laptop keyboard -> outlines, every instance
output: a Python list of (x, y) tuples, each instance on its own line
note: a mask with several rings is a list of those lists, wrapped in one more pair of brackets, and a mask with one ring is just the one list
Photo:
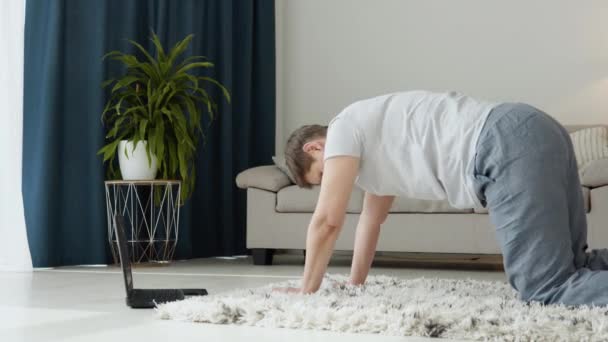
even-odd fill
[(154, 306), (154, 302), (158, 304), (168, 302), (184, 299), (184, 295), (182, 291), (177, 289), (133, 289), (129, 297), (131, 303), (137, 306)]

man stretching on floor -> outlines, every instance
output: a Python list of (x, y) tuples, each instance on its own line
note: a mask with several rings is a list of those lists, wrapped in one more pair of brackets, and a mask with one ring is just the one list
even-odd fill
[(504, 266), (509, 282), (519, 293), (522, 300), (548, 303), (608, 305), (608, 251), (596, 250), (587, 253), (587, 224), (576, 160), (568, 133), (557, 121), (538, 109), (522, 103), (489, 103), (453, 92), (443, 93), (412, 91), (391, 94), (360, 101), (348, 106), (326, 126), (308, 125), (297, 129), (288, 140), (285, 153), (286, 162), (299, 187), (321, 184), (321, 191), (307, 233), (305, 266), (301, 288), (281, 289), (286, 292), (311, 293), (319, 289), (337, 238), (343, 224), (348, 200), (355, 182), (365, 192), (364, 203), (357, 227), (351, 273), (349, 282), (355, 285), (364, 284), (372, 262), (380, 231), (395, 196), (434, 200), (446, 200), (455, 208), (476, 208), (487, 207), (503, 254)]

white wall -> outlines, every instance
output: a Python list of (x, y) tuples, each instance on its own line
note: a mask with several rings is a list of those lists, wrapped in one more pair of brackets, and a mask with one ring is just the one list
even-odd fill
[(470, 0), (277, 0), (277, 153), (281, 152), (289, 133), (301, 125), (309, 123), (326, 123), (345, 106), (356, 100), (394, 91), (414, 89), (443, 90), (457, 90), (473, 96), (498, 101), (523, 101), (541, 108), (565, 124), (608, 123), (608, 0), (571, 1), (559, 0), (516, 0), (506, 1)]
[(23, 99), (23, 65), (25, 0), (0, 1), (0, 44), (3, 48), (0, 58), (0, 101), (2, 105), (0, 109), (0, 253), (0, 270), (32, 270), (32, 263), (26, 234), (21, 189)]

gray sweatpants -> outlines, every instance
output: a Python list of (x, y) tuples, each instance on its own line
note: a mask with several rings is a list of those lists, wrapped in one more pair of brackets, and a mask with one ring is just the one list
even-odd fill
[(587, 226), (585, 210), (573, 147), (567, 131), (550, 116), (531, 106), (519, 103), (504, 103), (492, 110), (483, 128), (477, 144), (477, 152), (475, 158), (474, 183), (478, 197), (489, 210), (490, 218), (496, 229), (496, 236), (502, 250), (505, 270), (510, 284), (518, 291), (522, 300), (571, 305), (608, 305), (608, 249), (587, 251)]

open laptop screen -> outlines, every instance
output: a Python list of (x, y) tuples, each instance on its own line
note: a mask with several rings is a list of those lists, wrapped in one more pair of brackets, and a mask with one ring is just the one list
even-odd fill
[(124, 276), (127, 295), (132, 291), (133, 287), (133, 282), (131, 268), (130, 256), (128, 250), (128, 243), (126, 237), (124, 216), (122, 215), (116, 214), (114, 218), (114, 224), (117, 241), (118, 248), (120, 261)]

